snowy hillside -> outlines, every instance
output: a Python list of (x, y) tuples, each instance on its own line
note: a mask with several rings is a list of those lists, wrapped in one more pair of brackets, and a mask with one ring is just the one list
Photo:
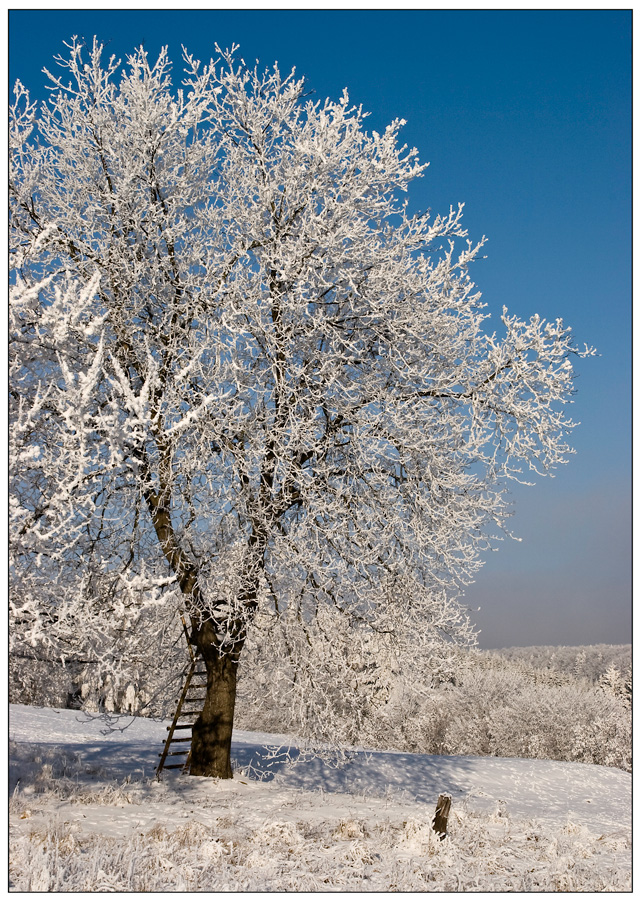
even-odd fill
[[(631, 775), (620, 770), (576, 763), (535, 760), (432, 756), (389, 752), (354, 752), (341, 767), (300, 756), (292, 745), (287, 756), (268, 751), (276, 736), (237, 731), (233, 747), (236, 777), (229, 782), (167, 774), (158, 783), (153, 776), (167, 723), (120, 717), (114, 730), (103, 718), (75, 711), (12, 706), (10, 713), (11, 765), (11, 890), (100, 891), (275, 890), (630, 890)], [(430, 826), (438, 794), (445, 791), (452, 795), (449, 838), (440, 843)]]

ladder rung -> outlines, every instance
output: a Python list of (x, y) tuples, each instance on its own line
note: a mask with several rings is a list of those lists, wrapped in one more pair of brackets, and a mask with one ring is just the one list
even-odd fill
[[(183, 671), (183, 687), (174, 717), (171, 725), (166, 728), (169, 733), (166, 739), (163, 752), (158, 754), (161, 759), (157, 769), (158, 777), (163, 768), (188, 771), (191, 749), (187, 747), (183, 750), (170, 751), (170, 746), (177, 742), (188, 744), (193, 742), (193, 733), (185, 737), (174, 737), (174, 731), (188, 730), (192, 732), (198, 717), (201, 713), (203, 704), (206, 700), (208, 679), (205, 661), (200, 654), (189, 647), (191, 662)], [(166, 765), (165, 760), (170, 756), (187, 756), (185, 760), (180, 763)], [(197, 646), (191, 635), (184, 619), (185, 614), (181, 613), (184, 628), (188, 643)], [(186, 717), (192, 717), (193, 721), (183, 724), (177, 724), (178, 720)]]

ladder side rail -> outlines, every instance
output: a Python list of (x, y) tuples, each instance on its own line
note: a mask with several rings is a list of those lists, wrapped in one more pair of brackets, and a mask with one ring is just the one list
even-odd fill
[[(174, 732), (179, 729), (183, 729), (190, 726), (181, 726), (177, 724), (181, 714), (183, 705), (196, 668), (200, 660), (198, 654), (194, 650), (185, 616), (184, 610), (180, 610), (180, 616), (186, 640), (191, 663), (172, 723), (170, 727), (156, 772), (156, 776), (159, 776), (163, 768), (176, 768), (180, 766), (166, 766), (166, 760), (169, 753), (169, 748), (172, 741), (187, 742), (192, 738), (173, 738)], [(187, 759), (182, 767), (182, 772), (188, 772), (191, 756), (191, 748), (189, 748)]]
[(189, 630), (185, 618), (184, 610), (180, 610), (180, 616), (187, 644), (187, 648), (192, 662), (195, 662), (196, 658), (196, 654), (194, 652)]
[(172, 723), (169, 729), (169, 733), (166, 739), (164, 750), (156, 771), (156, 775), (159, 775), (164, 766), (173, 734), (176, 729), (178, 720), (187, 691), (191, 682), (196, 665), (196, 660), (192, 655), (192, 660), (185, 682)]

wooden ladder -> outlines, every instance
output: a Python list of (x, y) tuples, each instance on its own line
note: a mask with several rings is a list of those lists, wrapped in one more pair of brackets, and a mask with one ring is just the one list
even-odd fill
[[(192, 727), (196, 719), (202, 710), (206, 694), (206, 670), (204, 660), (194, 652), (185, 623), (183, 618), (191, 661), (187, 671), (183, 687), (171, 725), (167, 727), (168, 733), (156, 772), (157, 779), (164, 769), (181, 769), (183, 773), (188, 773), (190, 764), (191, 755)], [(180, 757), (185, 756), (185, 760), (181, 762), (167, 762), (168, 758)], [(180, 745), (180, 749), (176, 749), (173, 745)]]

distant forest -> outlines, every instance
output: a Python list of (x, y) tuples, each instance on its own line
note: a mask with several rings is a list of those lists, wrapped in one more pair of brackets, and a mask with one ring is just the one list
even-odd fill
[(599, 644), (585, 646), (547, 646), (513, 647), (483, 652), (490, 654), (496, 654), (509, 660), (527, 664), (533, 667), (586, 678), (593, 682), (598, 681), (612, 664), (623, 674), (632, 666), (632, 649), (630, 644), (624, 645)]

